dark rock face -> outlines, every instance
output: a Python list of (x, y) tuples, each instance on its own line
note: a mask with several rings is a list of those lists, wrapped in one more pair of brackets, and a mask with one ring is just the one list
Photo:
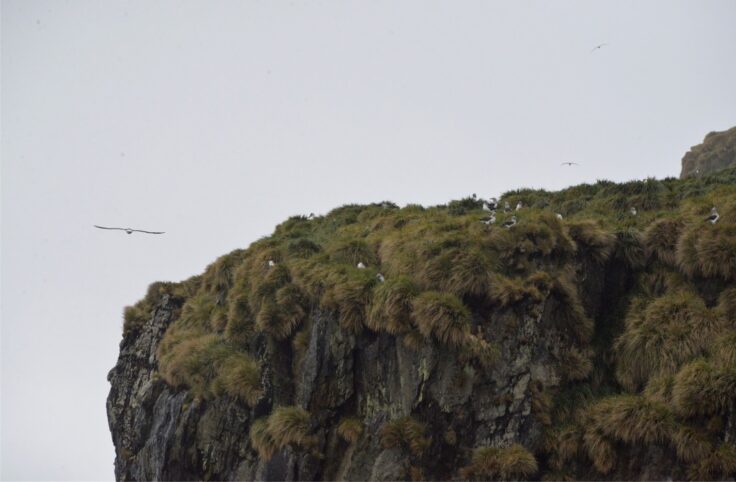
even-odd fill
[(692, 147), (685, 155), (682, 160), (682, 168), (680, 176), (681, 179), (693, 176), (700, 176), (713, 173), (731, 167), (736, 166), (736, 126), (728, 130), (720, 132), (712, 132), (705, 136), (703, 143)]
[[(332, 314), (315, 310), (310, 315), (311, 338), (305, 354), (295, 363), (290, 345), (260, 339), (265, 395), (253, 410), (230, 396), (201, 401), (185, 389), (168, 386), (157, 374), (157, 348), (169, 324), (177, 317), (179, 306), (165, 295), (144, 328), (122, 340), (119, 360), (108, 376), (112, 386), (107, 404), (109, 423), (116, 449), (115, 475), (118, 480), (407, 480), (411, 464), (421, 465), (421, 478), (452, 479), (468, 460), (474, 447), (518, 443), (533, 449), (542, 445), (543, 422), (535, 411), (535, 395), (562, 382), (555, 359), (572, 341), (548, 321), (548, 301), (525, 304), (506, 311), (476, 312), (486, 338), (500, 340), (501, 360), (491, 371), (461, 363), (449, 349), (427, 342), (418, 351), (406, 347), (396, 337), (365, 331), (357, 336), (344, 332)], [(267, 461), (260, 460), (249, 439), (250, 422), (281, 405), (299, 405), (312, 413), (321, 456), (286, 448)], [(431, 444), (419, 460), (395, 448), (383, 449), (379, 431), (385, 421), (408, 415), (431, 421)], [(583, 293), (590, 315), (596, 317), (603, 307), (604, 268), (587, 268)], [(335, 431), (341, 416), (361, 413), (365, 429), (356, 444), (348, 444)], [(666, 471), (646, 474), (667, 477)], [(619, 476), (637, 476), (624, 470)]]

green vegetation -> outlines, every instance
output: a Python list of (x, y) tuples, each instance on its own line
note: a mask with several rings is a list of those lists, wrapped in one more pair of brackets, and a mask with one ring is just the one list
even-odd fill
[(305, 409), (294, 406), (278, 407), (266, 418), (261, 418), (254, 421), (251, 426), (250, 435), (251, 444), (262, 459), (270, 459), (276, 451), (280, 450), (290, 445), (310, 449), (316, 448), (316, 438), (309, 434), (310, 430), (311, 416)]
[(410, 453), (416, 456), (420, 456), (427, 448), (430, 444), (430, 440), (426, 436), (426, 426), (410, 416), (400, 418), (386, 422), (381, 428), (380, 433), (381, 441), (384, 448), (401, 448), (410, 451)]
[[(393, 339), (418, 353), (432, 346), (452, 356), (471, 382), (488, 374), (501, 362), (503, 342), (522, 333), (524, 316), (537, 313), (542, 328), (556, 346), (549, 359), (562, 384), (553, 391), (532, 385), (532, 414), (546, 434), (540, 466), (564, 473), (572, 466), (591, 464), (602, 476), (620, 465), (621, 448), (659, 446), (675, 452), (693, 478), (729, 477), (736, 474), (736, 449), (723, 441), (725, 418), (736, 402), (736, 168), (713, 175), (691, 178), (584, 184), (556, 192), (526, 189), (504, 193), (500, 201), (527, 206), (515, 213), (499, 211), (496, 225), (481, 224), (482, 203), (472, 197), (429, 208), (413, 205), (401, 208), (389, 203), (343, 206), (313, 220), (297, 215), (280, 224), (272, 235), (216, 260), (203, 274), (181, 283), (154, 283), (142, 301), (124, 310), (124, 336), (139, 333), (154, 316), (164, 296), (174, 300), (177, 313), (159, 348), (159, 370), (167, 384), (189, 387), (197, 397), (231, 396), (252, 407), (268, 402), (269, 373), (260, 373), (265, 350), (283, 349), (295, 378), (299, 375), (317, 312), (331, 314), (347, 337)], [(265, 459), (286, 445), (313, 448), (309, 413), (296, 407), (279, 407), (268, 417), (253, 422), (250, 436), (254, 448)], [(523, 478), (539, 472), (534, 455), (517, 445), (506, 448), (485, 447), (456, 456), (470, 464), (461, 473), (464, 478)], [(406, 449), (415, 462), (430, 446), (431, 421), (405, 417), (385, 423), (380, 434), (383, 446)], [(340, 421), (337, 433), (353, 444), (364, 430), (360, 418)], [(715, 226), (704, 220), (715, 204), (721, 217)], [(509, 230), (500, 225), (514, 213), (520, 222)]]
[(352, 444), (356, 443), (360, 436), (363, 430), (363, 424), (361, 420), (357, 418), (344, 418), (339, 422), (337, 429), (337, 433), (345, 440)]
[(478, 480), (512, 480), (527, 479), (533, 476), (539, 470), (535, 457), (521, 445), (515, 444), (505, 448), (489, 447), (481, 447), (474, 450), (471, 465), (465, 467), (460, 470), (460, 476), (465, 479)]

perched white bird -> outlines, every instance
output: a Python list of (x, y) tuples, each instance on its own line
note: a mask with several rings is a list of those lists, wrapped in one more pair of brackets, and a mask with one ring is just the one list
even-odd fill
[(517, 220), (516, 216), (512, 216), (510, 220), (505, 221), (503, 224), (504, 227), (508, 229), (512, 227), (516, 224), (517, 224)]
[(495, 224), (496, 220), (496, 214), (494, 210), (490, 215), (486, 217), (481, 219), (481, 222), (487, 225)]
[(517, 210), (517, 211), (523, 208), (523, 205), (521, 201), (519, 201), (516, 206), (515, 210)]
[(268, 267), (271, 268), (275, 266), (277, 264), (271, 259), (269, 259), (267, 265), (268, 263)]
[(706, 219), (707, 222), (708, 220), (711, 224), (715, 224), (718, 220), (720, 216), (719, 215), (717, 211), (716, 207), (712, 207), (711, 214)]
[(310, 213), (307, 219), (309, 219), (310, 220), (315, 218), (315, 214), (314, 213)]
[(557, 219), (562, 220), (563, 218), (563, 217), (560, 213), (556, 213), (556, 215)]
[(636, 216), (638, 213), (637, 208), (632, 206), (630, 209), (630, 214), (634, 216)]
[(511, 208), (509, 202), (507, 201), (505, 201), (504, 206), (504, 211), (506, 212), (510, 211)]
[(483, 210), (489, 212), (490, 212), (493, 210), (490, 205), (486, 202), (484, 200), (482, 207)]
[(359, 262), (357, 265), (357, 268), (360, 269), (365, 269), (366, 267), (366, 266), (363, 262)]
[(490, 209), (490, 210), (494, 211), (496, 210), (498, 206), (498, 202), (497, 198), (494, 197), (489, 200), (488, 205)]
[(100, 229), (113, 230), (119, 230), (124, 231), (128, 234), (132, 234), (133, 232), (137, 232), (149, 234), (163, 234), (166, 232), (154, 232), (143, 230), (129, 228), (109, 227), (105, 227), (96, 225), (92, 225), (95, 227)]
[(385, 281), (385, 277), (380, 273), (379, 272), (376, 276), (376, 277), (380, 283), (386, 282)]

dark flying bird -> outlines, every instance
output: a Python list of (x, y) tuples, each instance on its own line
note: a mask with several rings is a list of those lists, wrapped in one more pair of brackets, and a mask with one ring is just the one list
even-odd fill
[(591, 53), (597, 50), (602, 48), (603, 46), (607, 46), (607, 43), (603, 43), (596, 46), (592, 49), (591, 49), (590, 53)]
[(572, 165), (579, 166), (579, 164), (575, 162), (563, 162), (562, 161), (561, 166), (566, 166), (564, 165), (570, 166), (574, 166)]
[(106, 227), (95, 225), (93, 226), (100, 229), (113, 230), (119, 230), (124, 231), (128, 234), (132, 234), (134, 232), (139, 232), (149, 234), (163, 234), (166, 232), (155, 232), (143, 230), (128, 228), (110, 227)]

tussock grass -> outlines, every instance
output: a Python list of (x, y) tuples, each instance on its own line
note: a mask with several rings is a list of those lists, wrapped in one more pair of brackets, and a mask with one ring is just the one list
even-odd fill
[(309, 436), (311, 416), (307, 411), (300, 407), (296, 406), (288, 406), (286, 407), (277, 407), (269, 417), (266, 422), (266, 427), (269, 435), (277, 447), (282, 448), (290, 444), (301, 446), (306, 448), (310, 448), (314, 446), (316, 442), (313, 436)]
[(647, 252), (643, 236), (639, 231), (634, 228), (630, 228), (625, 230), (615, 233), (616, 239), (615, 246), (613, 252), (613, 257), (632, 269), (641, 269), (647, 264)]
[(697, 295), (685, 290), (667, 294), (651, 302), (643, 309), (630, 309), (625, 321), (626, 329), (613, 345), (617, 356), (616, 376), (621, 384), (632, 390), (637, 389), (646, 383), (649, 378), (655, 375), (674, 374), (682, 364), (702, 354), (718, 328), (718, 320)]
[(619, 395), (603, 399), (590, 407), (587, 413), (588, 417), (586, 431), (594, 431), (611, 439), (632, 444), (641, 444), (648, 445), (668, 442), (675, 424), (674, 417), (666, 405), (639, 396), (627, 395)]
[(420, 291), (409, 276), (401, 276), (388, 279), (383, 283), (378, 284), (374, 289), (366, 319), (366, 325), (373, 331), (384, 331), (393, 335), (399, 335), (407, 332), (411, 329), (412, 323), (413, 301)]
[(518, 480), (528, 479), (537, 473), (538, 467), (535, 457), (520, 444), (514, 444), (508, 447), (501, 448), (495, 447), (481, 447), (474, 450), (471, 464), (460, 470), (460, 477), (465, 479)]
[(736, 280), (736, 224), (720, 220), (715, 226), (702, 221), (689, 227), (679, 238), (677, 249), (677, 263), (681, 270), (690, 277), (700, 276), (708, 278), (718, 278), (728, 281)]
[(586, 314), (578, 294), (577, 286), (574, 281), (574, 276), (572, 272), (569, 271), (561, 273), (553, 279), (549, 294), (551, 309), (551, 316), (554, 323), (561, 331), (568, 334), (574, 339), (581, 343), (585, 343), (589, 342), (593, 334), (594, 326), (593, 322)]
[(677, 241), (685, 225), (682, 220), (673, 218), (665, 218), (652, 222), (644, 233), (644, 245), (646, 246), (647, 254), (651, 257), (670, 266), (675, 266), (677, 261)]
[(258, 453), (260, 458), (264, 460), (270, 460), (278, 449), (277, 445), (269, 433), (267, 423), (267, 418), (263, 417), (256, 420), (252, 423), (250, 430), (250, 440), (253, 447)]
[(456, 347), (463, 345), (470, 334), (471, 315), (469, 309), (455, 296), (447, 293), (435, 292), (425, 292), (413, 299), (413, 317), (421, 334), (427, 338), (434, 338), (446, 345)]
[(688, 471), (688, 476), (690, 480), (721, 480), (726, 479), (736, 474), (736, 445), (729, 443), (724, 443), (706, 457), (691, 466)]
[(341, 437), (351, 444), (355, 444), (358, 440), (363, 430), (363, 424), (361, 420), (357, 418), (343, 418), (338, 425), (337, 432)]
[(560, 374), (568, 381), (580, 381), (588, 378), (593, 368), (592, 356), (593, 354), (591, 350), (582, 349), (574, 346), (571, 346), (561, 352), (559, 359)]
[(430, 440), (426, 437), (426, 426), (410, 416), (406, 416), (384, 423), (380, 430), (380, 435), (382, 446), (387, 449), (394, 448), (401, 448), (410, 451), (414, 456), (419, 456), (427, 449), (430, 444)]
[(570, 235), (577, 245), (579, 253), (599, 264), (605, 263), (612, 254), (616, 240), (615, 236), (596, 223), (591, 221), (568, 222), (568, 230)]
[(736, 400), (736, 367), (722, 368), (714, 366), (704, 359), (698, 359), (683, 367), (675, 377), (672, 392), (673, 407), (678, 414), (684, 417), (721, 413), (733, 405)]
[(707, 435), (701, 431), (693, 427), (681, 425), (671, 434), (672, 444), (676, 452), (679, 459), (689, 464), (695, 463), (709, 456), (713, 450), (713, 446)]
[(173, 386), (188, 386), (197, 397), (212, 398), (224, 392), (240, 399), (250, 406), (254, 406), (263, 393), (260, 381), (260, 368), (255, 360), (248, 354), (238, 350), (235, 346), (224, 341), (220, 335), (195, 333), (188, 330), (168, 331), (159, 348), (159, 370), (165, 381)]
[(483, 370), (488, 371), (494, 368), (501, 358), (501, 353), (499, 347), (494, 342), (489, 342), (477, 335), (469, 334), (465, 339), (459, 351), (459, 359), (463, 362), (468, 362), (474, 360), (478, 363)]
[(736, 288), (730, 288), (725, 290), (719, 295), (717, 311), (726, 320), (728, 325), (736, 327)]

